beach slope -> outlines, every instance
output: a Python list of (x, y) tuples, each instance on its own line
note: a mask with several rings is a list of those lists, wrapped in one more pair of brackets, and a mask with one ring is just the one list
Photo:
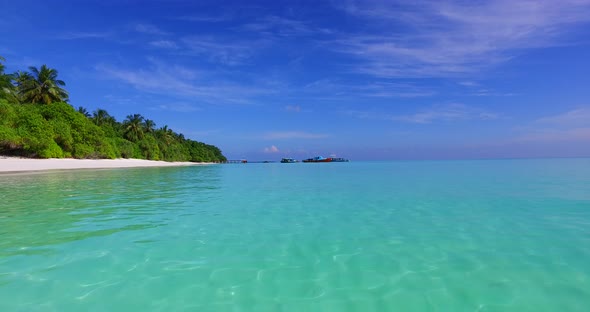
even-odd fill
[(121, 168), (146, 167), (158, 167), (181, 166), (203, 165), (208, 163), (178, 162), (155, 161), (136, 159), (34, 159), (11, 157), (0, 157), (0, 174), (5, 173), (32, 172), (38, 171), (57, 170), (82, 169), (98, 169)]

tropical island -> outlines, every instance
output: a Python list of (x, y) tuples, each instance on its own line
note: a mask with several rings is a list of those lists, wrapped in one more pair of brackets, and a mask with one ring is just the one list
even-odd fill
[(139, 114), (130, 114), (122, 122), (118, 121), (104, 109), (98, 109), (90, 113), (83, 106), (76, 109), (70, 104), (68, 92), (64, 88), (66, 83), (58, 78), (58, 71), (43, 64), (40, 68), (29, 67), (29, 71), (20, 71), (10, 74), (5, 73), (4, 58), (0, 57), (0, 155), (33, 158), (56, 158), (101, 159), (127, 158), (181, 162), (222, 162), (227, 160), (220, 150), (215, 146), (185, 138), (183, 134), (177, 133), (165, 126), (156, 129), (156, 122)]

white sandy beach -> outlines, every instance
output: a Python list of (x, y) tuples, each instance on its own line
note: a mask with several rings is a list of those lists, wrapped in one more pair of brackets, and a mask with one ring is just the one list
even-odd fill
[(97, 169), (120, 168), (145, 167), (158, 167), (183, 166), (204, 165), (209, 163), (177, 162), (154, 161), (137, 159), (48, 159), (33, 159), (13, 157), (6, 157), (0, 156), (0, 174), (6, 173), (29, 172), (55, 170), (84, 169)]

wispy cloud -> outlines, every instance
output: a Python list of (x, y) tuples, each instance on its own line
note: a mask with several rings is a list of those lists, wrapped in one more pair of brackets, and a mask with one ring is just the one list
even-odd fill
[(574, 142), (576, 141), (583, 142), (582, 144), (590, 144), (590, 107), (580, 107), (575, 109), (560, 113), (555, 115), (542, 117), (515, 129), (515, 131), (518, 133), (512, 141), (519, 142), (543, 142), (547, 143), (564, 142)]
[(169, 40), (156, 40), (158, 41), (153, 41), (149, 43), (150, 45), (158, 48), (169, 49), (178, 49), (178, 45), (173, 41)]
[(244, 63), (255, 54), (257, 50), (268, 45), (268, 42), (261, 40), (240, 40), (233, 38), (210, 37), (204, 36), (192, 36), (181, 39), (187, 49), (183, 52), (185, 53), (209, 57), (210, 62), (219, 63), (225, 65), (239, 65)]
[(303, 107), (300, 105), (287, 105), (283, 107), (283, 110), (288, 113), (296, 114), (301, 113), (310, 113), (314, 111), (311, 108), (307, 107)]
[(139, 23), (139, 24), (134, 25), (134, 30), (140, 33), (148, 34), (153, 35), (168, 35), (169, 33), (161, 29), (154, 25), (150, 24), (143, 23)]
[(223, 22), (232, 20), (232, 15), (228, 14), (215, 16), (205, 15), (201, 15), (193, 14), (195, 15), (190, 15), (180, 16), (172, 18), (172, 19), (177, 20), (193, 22)]
[(576, 126), (590, 126), (590, 107), (583, 107), (565, 112), (557, 115), (545, 117), (536, 120), (536, 123), (541, 124), (547, 125), (571, 127)]
[(367, 111), (347, 111), (345, 113), (354, 117), (364, 119), (373, 119), (422, 124), (428, 124), (438, 122), (450, 122), (470, 120), (490, 120), (499, 118), (498, 114), (460, 104), (450, 104), (446, 105), (439, 105), (426, 109), (424, 109), (412, 114), (402, 115), (396, 115)]
[(32, 58), (27, 56), (16, 56), (12, 57), (6, 57), (9, 62), (10, 66), (29, 68), (27, 67), (34, 66), (40, 66), (42, 63), (43, 65), (42, 60), (36, 58)]
[(504, 96), (514, 96), (514, 93), (506, 92), (501, 92), (490, 89), (485, 87), (479, 82), (467, 80), (465, 81), (460, 81), (456, 83), (459, 85), (465, 87), (461, 94), (464, 95), (476, 96), (481, 97), (486, 96), (495, 96), (499, 97)]
[(298, 113), (301, 112), (301, 107), (298, 105), (288, 105), (284, 107), (285, 111), (290, 112)]
[(153, 107), (154, 110), (162, 110), (178, 112), (187, 113), (192, 112), (199, 111), (202, 109), (192, 104), (191, 104), (180, 102), (173, 103), (175, 102), (171, 103), (163, 104)]
[(141, 99), (137, 96), (128, 97), (126, 96), (120, 96), (111, 94), (107, 94), (105, 95), (104, 96), (104, 102), (114, 105), (119, 106), (124, 106), (135, 105), (136, 103), (141, 101)]
[(271, 15), (260, 18), (256, 21), (245, 24), (238, 27), (239, 30), (253, 32), (260, 34), (271, 34), (280, 37), (288, 37), (323, 34), (330, 34), (333, 32), (328, 29), (315, 27), (312, 23), (304, 21), (292, 19), (279, 16)]
[(457, 83), (459, 84), (459, 85), (467, 87), (477, 87), (481, 85), (477, 82), (473, 81), (461, 81)]
[(525, 126), (518, 129), (521, 134), (516, 137), (516, 141), (552, 142), (563, 142), (580, 141), (584, 144), (590, 144), (590, 107), (581, 107), (551, 116), (542, 117)]
[(274, 145), (273, 145), (269, 147), (265, 147), (263, 151), (265, 152), (263, 153), (276, 153), (280, 152), (278, 148)]
[(60, 34), (56, 36), (56, 39), (63, 40), (89, 39), (101, 39), (108, 38), (112, 36), (112, 33), (106, 32), (65, 32), (67, 33)]
[[(586, 0), (540, 1), (520, 1), (498, 0), (478, 2), (420, 0), (409, 4), (382, 2), (351, 1), (341, 7), (351, 15), (365, 20), (373, 26), (379, 25), (384, 29), (393, 29), (379, 34), (349, 34), (334, 43), (334, 47), (340, 51), (355, 56), (364, 62), (353, 70), (381, 77), (425, 77), (458, 76), (476, 72), (484, 68), (508, 61), (524, 49), (553, 46), (568, 43), (564, 36), (573, 26), (590, 21), (590, 2)], [(405, 29), (399, 33), (394, 29)]]
[(527, 131), (526, 133), (517, 137), (514, 141), (523, 141), (546, 142), (561, 142), (584, 141), (586, 145), (590, 143), (590, 127), (575, 127), (577, 128), (563, 129), (535, 129)]
[(333, 96), (358, 97), (371, 97), (394, 98), (402, 98), (425, 97), (436, 95), (436, 91), (431, 88), (408, 83), (380, 81), (361, 83), (348, 83), (340, 81), (336, 79), (321, 79), (305, 85), (303, 89), (304, 92), (314, 92), (326, 94), (327, 93)]
[(474, 90), (470, 93), (467, 93), (466, 95), (482, 97), (487, 97), (491, 96), (498, 97), (508, 97), (516, 95), (517, 94), (508, 92), (504, 93), (484, 88), (479, 88), (481, 89)]
[(127, 69), (110, 65), (100, 64), (95, 67), (98, 72), (108, 78), (120, 81), (129, 84), (137, 89), (145, 92), (189, 99), (193, 101), (197, 100), (203, 102), (221, 104), (242, 104), (249, 103), (251, 98), (260, 95), (273, 93), (273, 91), (258, 85), (250, 85), (246, 83), (238, 84), (219, 79), (215, 79), (211, 73), (204, 73), (183, 66), (167, 64), (150, 58), (150, 65), (145, 68), (135, 69)]
[(318, 133), (314, 133), (299, 131), (279, 131), (277, 132), (270, 132), (263, 135), (263, 138), (268, 140), (277, 139), (320, 139), (329, 137), (331, 135)]
[(461, 120), (489, 120), (498, 118), (497, 114), (492, 113), (478, 109), (471, 108), (467, 106), (459, 104), (454, 104), (437, 107), (419, 112), (411, 115), (392, 116), (390, 120), (424, 124), (439, 121), (445, 121), (447, 122)]
[(348, 90), (353, 90), (355, 94), (371, 97), (383, 97), (387, 98), (392, 97), (400, 97), (404, 98), (423, 97), (432, 96), (437, 93), (431, 89), (429, 89), (424, 87), (406, 83), (380, 82), (375, 82), (363, 85), (350, 86)]

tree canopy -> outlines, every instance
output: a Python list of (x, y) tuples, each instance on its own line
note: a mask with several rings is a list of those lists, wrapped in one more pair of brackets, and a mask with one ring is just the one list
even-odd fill
[(0, 98), (4, 98), (6, 99), (10, 98), (10, 100), (15, 101), (16, 101), (16, 97), (14, 94), (14, 86), (12, 83), (12, 75), (8, 75), (4, 73), (5, 67), (3, 63), (5, 60), (1, 55), (0, 58)]
[(50, 68), (43, 64), (39, 69), (33, 66), (29, 67), (30, 73), (21, 76), (21, 77), (17, 84), (17, 88), (18, 92), (21, 97), (21, 101), (25, 103), (33, 103), (50, 104), (54, 102), (67, 102), (69, 97), (67, 91), (61, 87), (66, 86), (64, 81), (57, 79), (58, 71)]
[(171, 161), (220, 162), (227, 160), (217, 147), (185, 138), (182, 134), (174, 132), (166, 126), (157, 129), (155, 122), (139, 114), (129, 114), (123, 122), (119, 122), (104, 109), (98, 109), (91, 113), (81, 106), (77, 109), (67, 103), (68, 93), (62, 87), (66, 84), (57, 78), (57, 71), (44, 65), (39, 68), (30, 67), (30, 72), (17, 72), (11, 75), (3, 73), (5, 69), (0, 56), (0, 155), (16, 155), (28, 157), (51, 158), (73, 157), (78, 158), (134, 158)]

